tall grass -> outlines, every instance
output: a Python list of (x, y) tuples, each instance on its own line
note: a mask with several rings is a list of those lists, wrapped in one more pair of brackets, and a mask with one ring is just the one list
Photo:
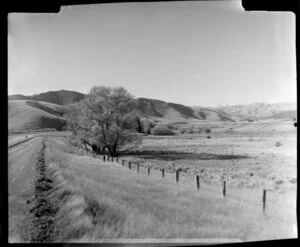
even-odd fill
[[(234, 200), (229, 197), (224, 200), (219, 193), (202, 188), (199, 192), (191, 187), (193, 183), (182, 183), (176, 184), (174, 180), (169, 178), (163, 179), (151, 171), (151, 176), (141, 172), (137, 174), (134, 170), (129, 170), (117, 163), (104, 163), (100, 160), (67, 152), (66, 144), (62, 141), (53, 140), (51, 146), (52, 152), (48, 154), (48, 161), (55, 164), (59, 179), (57, 179), (57, 193), (64, 195), (65, 201), (61, 200), (60, 213), (61, 217), (60, 226), (61, 240), (65, 241), (85, 239), (95, 241), (105, 238), (137, 238), (141, 239), (146, 238), (236, 238), (244, 240), (258, 240), (272, 238), (292, 237), (290, 220), (283, 221), (275, 217), (272, 212), (263, 217), (260, 205), (252, 204), (248, 202), (243, 203), (243, 195), (239, 194), (240, 200)], [(250, 193), (245, 193), (244, 198), (248, 199)]]

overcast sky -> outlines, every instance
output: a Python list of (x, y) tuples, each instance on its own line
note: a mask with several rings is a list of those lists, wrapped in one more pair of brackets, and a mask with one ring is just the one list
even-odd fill
[(244, 12), (240, 1), (190, 1), (182, 2), (123, 3), (68, 6), (62, 7), (59, 14), (33, 14), (13, 13), (8, 16), (8, 94), (20, 94), (29, 95), (54, 90), (73, 90), (87, 94), (92, 86), (123, 86), (136, 97), (146, 97), (188, 105), (213, 106), (231, 104), (246, 104), (256, 102), (288, 102), (296, 100), (295, 18), (294, 13), (284, 12)]

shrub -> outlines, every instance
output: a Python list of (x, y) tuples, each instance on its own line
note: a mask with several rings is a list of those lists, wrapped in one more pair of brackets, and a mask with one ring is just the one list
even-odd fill
[(167, 127), (172, 130), (178, 130), (178, 127), (176, 125), (172, 124), (168, 124)]
[(180, 129), (180, 133), (183, 134), (185, 133), (185, 129)]
[(151, 131), (151, 134), (156, 135), (175, 135), (175, 134), (172, 130), (168, 128), (168, 126), (162, 124), (160, 125), (155, 126)]
[(185, 133), (189, 134), (193, 134), (194, 132), (194, 130), (192, 126), (191, 128), (187, 129)]
[(200, 127), (196, 127), (192, 126), (188, 128), (184, 128), (180, 129), (180, 133), (182, 134), (186, 133), (187, 134), (199, 134), (201, 133), (203, 129)]
[(284, 144), (280, 142), (276, 142), (275, 145), (277, 147), (282, 146)]
[(200, 134), (202, 132), (202, 128), (200, 127), (195, 127), (194, 129), (194, 133), (196, 133)]
[(207, 136), (207, 139), (210, 139), (211, 137), (212, 136)]
[(154, 122), (150, 121), (150, 128), (154, 128), (157, 124), (158, 123), (156, 119)]
[(212, 130), (208, 128), (206, 129), (205, 130), (206, 133), (210, 133), (211, 131)]

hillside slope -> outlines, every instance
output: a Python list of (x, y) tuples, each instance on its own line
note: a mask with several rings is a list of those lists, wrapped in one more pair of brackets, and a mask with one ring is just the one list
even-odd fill
[[(231, 105), (216, 107), (201, 107), (199, 106), (191, 107), (180, 104), (166, 102), (161, 100), (145, 98), (136, 98), (137, 102), (137, 112), (144, 116), (154, 120), (165, 121), (207, 120), (210, 121), (244, 121), (250, 118), (265, 119), (273, 119), (296, 118), (296, 103), (280, 103), (274, 104), (256, 103), (245, 105)], [(61, 90), (59, 91), (52, 91), (30, 96), (26, 96), (18, 94), (8, 96), (9, 100), (20, 100), (43, 101), (62, 106), (79, 101), (87, 95), (73, 91)], [(48, 109), (45, 111), (59, 117), (60, 115), (56, 112)], [(40, 103), (38, 108), (42, 107)]]
[(62, 117), (65, 107), (49, 103), (39, 101), (23, 100), (10, 100), (8, 103), (8, 120), (9, 132), (16, 132), (49, 128), (58, 130), (62, 130), (62, 127), (65, 126), (65, 121)]
[(195, 116), (199, 116), (199, 118), (204, 120), (219, 121), (230, 121), (232, 122), (238, 120), (243, 120), (240, 118), (236, 118), (238, 117), (233, 118), (231, 115), (224, 111), (212, 108), (200, 107), (193, 107)]
[(26, 96), (18, 94), (8, 96), (9, 100), (28, 100), (43, 101), (59, 105), (66, 105), (75, 102), (79, 101), (85, 97), (85, 95), (81, 93), (73, 91), (61, 90), (59, 91), (51, 91), (43, 93), (30, 96)]
[(244, 118), (262, 118), (260, 119), (271, 118), (277, 119), (284, 118), (291, 118), (296, 117), (296, 103), (290, 102), (292, 103), (278, 103), (274, 104), (260, 103), (255, 103), (247, 105), (234, 105), (222, 106), (216, 109), (224, 111), (233, 116)]
[[(157, 119), (164, 120), (172, 121), (193, 120), (201, 120), (224, 121), (234, 121), (229, 114), (218, 109), (212, 109), (208, 108), (200, 107), (201, 109), (194, 108), (180, 104), (172, 103), (165, 102), (161, 100), (144, 98), (137, 98), (137, 111), (144, 116)], [(51, 103), (59, 105), (65, 105), (79, 101), (87, 95), (78, 92), (63, 90), (59, 91), (52, 91), (46, 92), (39, 94), (30, 96), (26, 96), (18, 94), (8, 96), (9, 100), (23, 100), (42, 101)]]
[(165, 102), (160, 100), (143, 98), (138, 98), (138, 109), (139, 113), (145, 116), (152, 118), (163, 120), (173, 121), (192, 120), (200, 120), (223, 121), (234, 121), (228, 113), (222, 112), (218, 110), (201, 107), (194, 107), (194, 108), (186, 106), (180, 104), (170, 103)]

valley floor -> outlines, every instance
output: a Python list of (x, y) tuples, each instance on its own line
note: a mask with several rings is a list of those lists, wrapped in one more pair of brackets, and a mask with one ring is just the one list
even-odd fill
[[(293, 134), (264, 136), (252, 134), (218, 132), (209, 134), (212, 138), (207, 140), (206, 135), (187, 135), (171, 137), (146, 137), (143, 145), (137, 153), (120, 157), (118, 162), (103, 162), (102, 157), (85, 154), (69, 144), (67, 137), (46, 135), (32, 138), (9, 149), (9, 242), (49, 241), (54, 242), (107, 242), (119, 239), (137, 239), (141, 242), (154, 239), (183, 239), (219, 238), (231, 241), (251, 241), (271, 239), (297, 238), (296, 205), (296, 138)], [(267, 189), (266, 212), (262, 210), (262, 189)], [(227, 181), (227, 196), (223, 199), (221, 183)], [(183, 168), (176, 184), (174, 169)], [(200, 191), (196, 187), (195, 174), (200, 176)], [(160, 168), (166, 168), (166, 177), (162, 178)], [(132, 168), (128, 170), (128, 161), (132, 161)], [(275, 147), (275, 142), (282, 142), (282, 146)], [(151, 168), (150, 176), (146, 171), (149, 164)], [(141, 165), (137, 174), (137, 164)], [(120, 162), (125, 159), (125, 166)]]

